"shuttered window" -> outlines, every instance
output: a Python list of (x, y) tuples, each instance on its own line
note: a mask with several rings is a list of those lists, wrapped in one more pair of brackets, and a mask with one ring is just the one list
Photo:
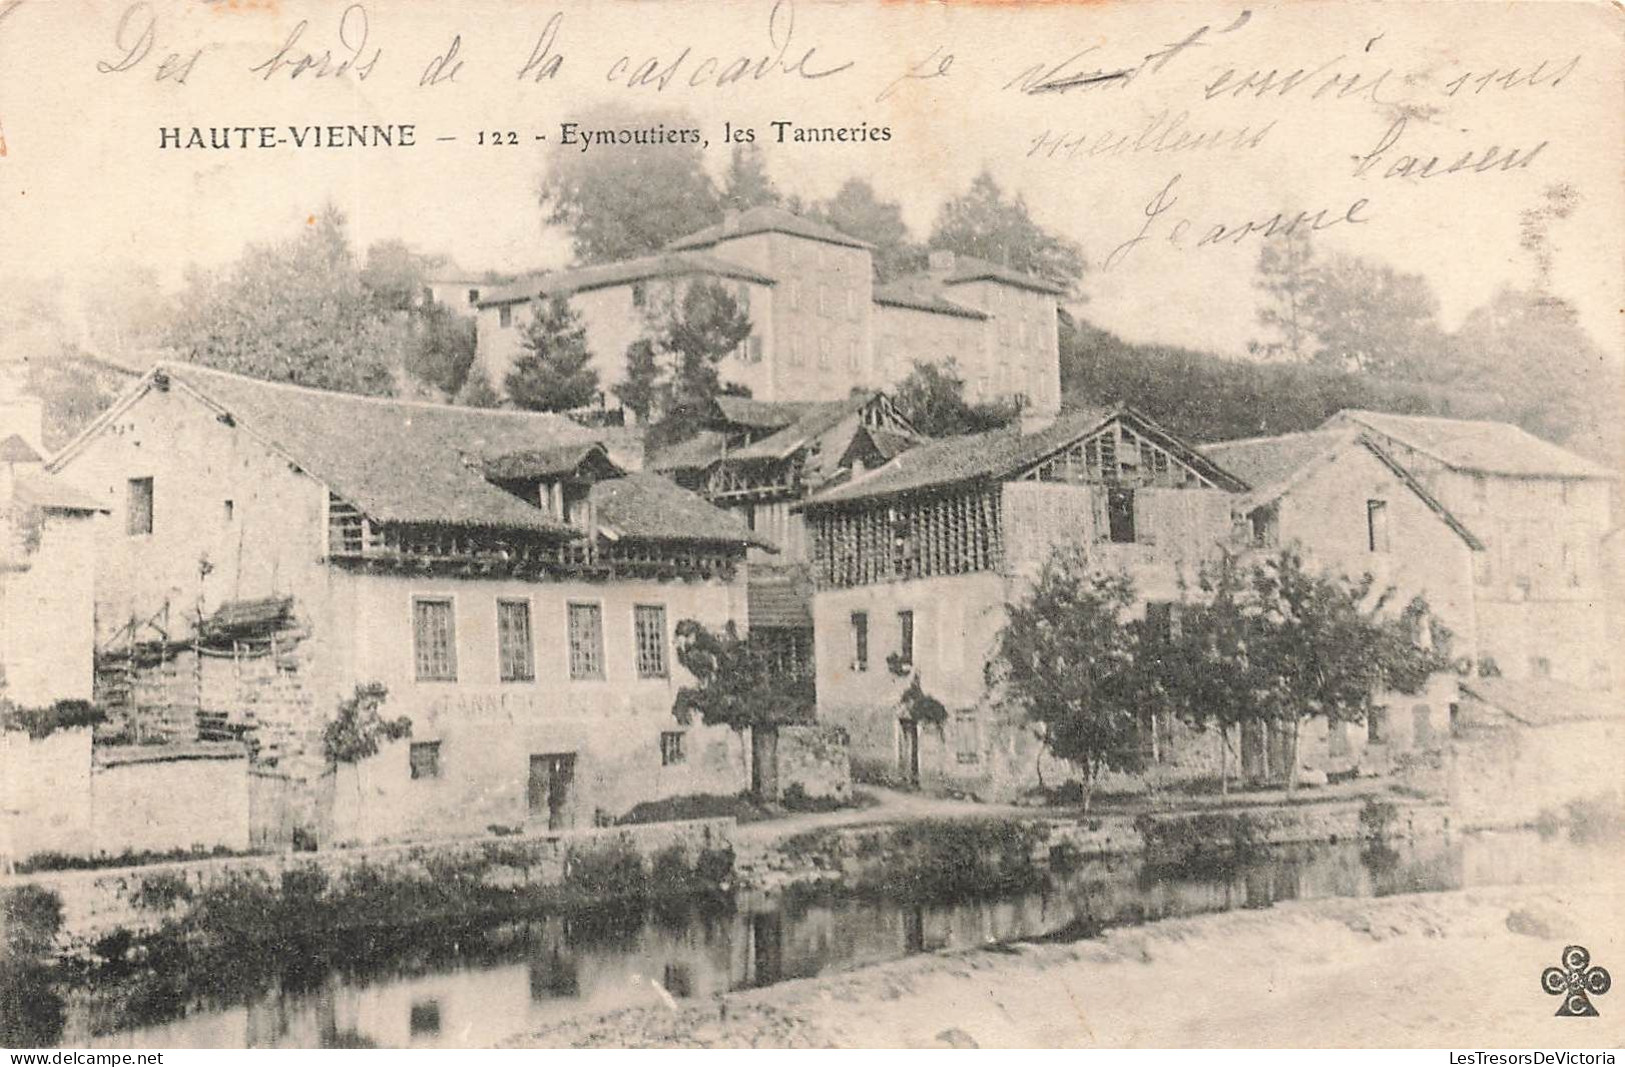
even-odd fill
[(452, 681), (456, 679), (455, 630), (452, 601), (448, 599), (419, 599), (414, 601), (414, 642), (417, 680), (422, 681)]
[(569, 604), (568, 609), (568, 636), (571, 677), (575, 679), (604, 679), (604, 660), (602, 614), (600, 606), (593, 604)]
[(498, 604), (498, 634), (500, 679), (505, 682), (533, 681), (535, 677), (530, 603), (523, 600), (500, 600)]

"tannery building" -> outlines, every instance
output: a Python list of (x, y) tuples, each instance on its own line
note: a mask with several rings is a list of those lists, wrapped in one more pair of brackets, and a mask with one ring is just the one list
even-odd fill
[(187, 365), (157, 365), (51, 463), (60, 478), (112, 513), (98, 547), (102, 571), (96, 592), (99, 687), (115, 714), (159, 722), (173, 736), (243, 737), (260, 766), (288, 780), (292, 825), (318, 818), (298, 807), (325, 769), (322, 729), (359, 683), (386, 687), (385, 717), (410, 717), (411, 740), (385, 748), (366, 774), (369, 836), (484, 831), (489, 825), (585, 826), (648, 799), (677, 794), (739, 791), (749, 780), (748, 756), (731, 730), (678, 725), (669, 712), (685, 673), (674, 660), (673, 628), (689, 617), (714, 627), (745, 616), (746, 551), (773, 546), (735, 518), (663, 478), (621, 470), (587, 429), (560, 417), (373, 399), (269, 383)]

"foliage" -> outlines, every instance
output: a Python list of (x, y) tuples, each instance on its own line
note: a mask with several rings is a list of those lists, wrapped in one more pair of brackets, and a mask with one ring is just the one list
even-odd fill
[(47, 1047), (59, 1043), (65, 1016), (63, 999), (53, 989), (53, 972), (47, 961), (62, 923), (62, 903), (56, 892), (26, 884), (0, 890), (0, 1045), (9, 1048)]
[(505, 379), (505, 392), (516, 407), (539, 411), (565, 411), (590, 405), (598, 394), (599, 380), (587, 345), (585, 324), (564, 295), (557, 295), (537, 305), (535, 313), (525, 326), (520, 338), (521, 352)]
[(721, 196), (721, 205), (728, 210), (743, 211), (754, 207), (780, 204), (782, 198), (765, 168), (765, 154), (758, 143), (735, 144), (731, 152), (729, 166), (724, 175)]
[(1057, 548), (1045, 563), (1029, 593), (1006, 608), (1007, 617), (990, 666), (990, 681), (1035, 724), (1046, 749), (1079, 767), (1085, 782), (1085, 812), (1095, 783), (1105, 769), (1131, 770), (1139, 768), (1138, 715), (1153, 690), (1141, 661), (1144, 626), (1125, 617), (1135, 597), (1132, 582), (1125, 576), (1096, 572), (1083, 548), (1070, 545)]
[(686, 726), (697, 715), (705, 725), (726, 726), (735, 730), (808, 721), (814, 701), (812, 680), (805, 676), (787, 675), (774, 669), (772, 652), (747, 638), (741, 638), (731, 619), (719, 635), (691, 618), (679, 622), (675, 630), (677, 661), (695, 678), (697, 685), (683, 687), (677, 693), (672, 714)]
[(157, 851), (143, 850), (139, 851), (129, 850), (116, 854), (107, 854), (91, 857), (48, 851), (34, 853), (16, 863), (15, 872), (19, 874), (50, 871), (103, 869), (134, 866), (142, 866), (180, 861), (248, 855), (254, 853), (236, 851), (223, 846), (217, 846), (211, 849), (198, 848)]
[(476, 327), (473, 319), (456, 313), (438, 304), (428, 304), (415, 310), (412, 334), (405, 351), (405, 370), (416, 379), (432, 386), (448, 397), (457, 396), (470, 380), (476, 353)]
[(43, 411), (43, 443), (49, 451), (61, 448), (111, 405), (130, 379), (114, 370), (87, 362), (76, 349), (64, 345), (54, 358), (28, 359), (27, 391), (41, 400)]
[(749, 337), (752, 328), (750, 318), (723, 284), (708, 281), (690, 284), (657, 320), (654, 343), (660, 354), (665, 376), (656, 385), (661, 420), (653, 427), (648, 443), (656, 447), (689, 437), (703, 428), (715, 398), (724, 392), (718, 367), (721, 361)]
[(0, 960), (42, 955), (49, 952), (61, 928), (63, 915), (61, 898), (53, 891), (33, 884), (24, 884), (7, 888), (0, 892)]
[(857, 238), (873, 246), (871, 253), (876, 281), (885, 282), (924, 268), (926, 260), (925, 251), (913, 238), (902, 216), (901, 204), (881, 199), (867, 179), (853, 177), (846, 180), (832, 197), (809, 207), (807, 215), (849, 236)]
[(611, 388), (626, 408), (634, 412), (640, 422), (647, 423), (659, 399), (662, 370), (655, 341), (647, 336), (631, 342), (626, 353), (626, 369), (622, 380)]
[(42, 708), (18, 708), (7, 702), (0, 702), (0, 728), (13, 731), (26, 731), (33, 740), (41, 740), (60, 730), (91, 727), (106, 721), (105, 711), (83, 699), (66, 699)]
[(379, 713), (387, 697), (386, 687), (378, 683), (356, 684), (353, 696), (340, 702), (337, 715), (323, 729), (323, 750), (330, 763), (356, 763), (377, 754), (381, 741), (393, 741), (411, 736), (412, 724), (410, 718), (402, 716), (389, 721)]
[(357, 277), (362, 287), (379, 308), (386, 311), (408, 311), (418, 304), (430, 274), (446, 268), (447, 262), (444, 256), (423, 256), (416, 253), (403, 241), (397, 238), (389, 238), (370, 245)]
[(1307, 273), (1307, 284), (1301, 296), (1301, 310), (1315, 343), (1313, 359), (1322, 365), (1394, 377), (1421, 378), (1440, 370), (1435, 359), (1443, 347), (1444, 336), (1437, 323), (1438, 302), (1424, 276), (1403, 273), (1384, 263), (1375, 263), (1347, 255), (1337, 255)]
[(879, 868), (850, 880), (849, 891), (854, 895), (915, 902), (957, 901), (1027, 889), (1042, 880), (1042, 869), (1034, 857), (1047, 834), (1047, 828), (1016, 820), (968, 819), (924, 819), (896, 825), (884, 847), (889, 854)]
[(1248, 347), (1252, 353), (1267, 359), (1303, 362), (1310, 357), (1312, 347), (1306, 302), (1314, 258), (1310, 227), (1296, 227), (1278, 239), (1262, 242), (1257, 268), (1257, 285), (1262, 297), (1256, 320), (1272, 335), (1271, 339), (1252, 342)]
[(1005, 425), (1016, 416), (1013, 410), (999, 404), (970, 404), (964, 398), (964, 380), (958, 376), (956, 364), (950, 359), (945, 365), (916, 361), (908, 375), (893, 388), (892, 396), (900, 412), (922, 433), (931, 437), (955, 436), (982, 432)]
[[(720, 214), (718, 193), (705, 168), (700, 144), (668, 144), (582, 150), (560, 143), (552, 149), (538, 195), (546, 223), (569, 230), (576, 261), (585, 264), (601, 263), (655, 253), (677, 238), (716, 222)], [(700, 124), (682, 110), (642, 110), (615, 103), (582, 112), (579, 125), (582, 131), (664, 126), (670, 129), (692, 128)], [(628, 171), (636, 171), (637, 181), (627, 181)]]
[(1085, 273), (1085, 259), (1077, 243), (1046, 231), (1032, 218), (1024, 196), (1007, 197), (989, 170), (980, 172), (966, 192), (941, 205), (927, 247), (979, 257), (1034, 276), (1044, 278), (1072, 291)]
[(502, 397), (491, 384), (489, 377), (482, 368), (472, 366), (464, 384), (457, 394), (454, 402), (461, 406), (487, 409), (501, 407)]
[(747, 792), (733, 795), (709, 794), (690, 794), (642, 802), (615, 820), (616, 825), (635, 825), (649, 823), (732, 817), (742, 824), (770, 818), (772, 814)]
[(131, 895), (131, 901), (140, 911), (167, 912), (179, 904), (190, 901), (194, 895), (191, 885), (183, 874), (176, 872), (161, 872), (141, 878), (138, 889)]
[(186, 360), (249, 376), (347, 392), (387, 396), (407, 337), (407, 324), (381, 309), (361, 281), (350, 247), (343, 214), (330, 203), (319, 216), (313, 216), (297, 236), (268, 245), (250, 244), (236, 263), (221, 273), (192, 271), (166, 339)]
[(947, 717), (946, 709), (942, 702), (926, 693), (923, 688), (919, 674), (915, 673), (900, 698), (899, 702), (905, 717), (918, 723), (940, 725), (946, 721)]

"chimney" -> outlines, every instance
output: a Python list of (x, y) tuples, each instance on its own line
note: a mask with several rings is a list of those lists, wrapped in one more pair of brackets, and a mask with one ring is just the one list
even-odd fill
[(729, 209), (724, 212), (722, 227), (722, 233), (729, 235), (733, 235), (739, 233), (740, 223), (740, 214), (738, 210), (733, 209)]
[(934, 275), (945, 275), (952, 272), (955, 268), (955, 257), (953, 252), (948, 250), (931, 250), (928, 257), (928, 271)]

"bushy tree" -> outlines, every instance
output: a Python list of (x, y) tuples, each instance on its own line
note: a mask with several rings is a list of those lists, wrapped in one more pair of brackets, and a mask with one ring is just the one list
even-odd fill
[[(681, 236), (716, 222), (720, 216), (719, 194), (706, 170), (700, 144), (666, 144), (579, 150), (579, 146), (558, 145), (550, 152), (538, 195), (546, 222), (569, 231), (576, 260), (582, 264), (601, 263), (654, 253)], [(642, 110), (613, 103), (583, 112), (579, 126), (583, 131), (651, 128), (659, 126), (676, 129), (698, 126), (692, 116), (680, 110)], [(630, 173), (636, 173), (637, 181), (627, 180)]]
[(926, 252), (914, 239), (902, 217), (901, 205), (895, 201), (881, 199), (867, 179), (854, 177), (846, 180), (832, 197), (811, 206), (806, 214), (841, 232), (870, 244), (874, 273), (878, 281), (885, 282), (923, 268), (926, 262)]
[(598, 396), (598, 376), (591, 364), (584, 323), (565, 296), (557, 295), (536, 303), (534, 314), (526, 324), (520, 338), (521, 351), (505, 378), (506, 394), (516, 407), (537, 411), (564, 411), (586, 406)]
[(401, 239), (390, 238), (375, 242), (368, 247), (359, 275), (360, 284), (381, 309), (392, 311), (408, 311), (421, 304), (423, 292), (430, 275), (447, 267), (445, 256), (420, 255)]
[(1101, 773), (1106, 769), (1131, 770), (1140, 768), (1139, 715), (1156, 698), (1142, 656), (1144, 626), (1129, 617), (1134, 598), (1133, 583), (1125, 575), (1101, 573), (1092, 564), (1084, 547), (1070, 545), (1058, 547), (1046, 561), (1028, 594), (1006, 608), (1007, 615), (991, 664), (989, 681), (1005, 702), (1016, 705), (1034, 726), (1046, 750), (1076, 766), (1083, 774), (1085, 812)]
[(340, 702), (337, 715), (325, 725), (323, 732), (323, 747), (326, 758), (332, 763), (356, 763), (377, 754), (382, 742), (410, 737), (412, 729), (411, 719), (405, 716), (385, 720), (381, 712), (387, 698), (387, 688), (379, 683), (357, 684), (352, 696)]
[(330, 204), (295, 237), (269, 245), (250, 245), (235, 265), (220, 273), (191, 272), (167, 340), (185, 359), (249, 376), (341, 391), (387, 396), (408, 337), (406, 324), (381, 313), (356, 271), (342, 213)]
[(956, 436), (987, 431), (1007, 424), (1017, 415), (1013, 407), (996, 404), (971, 404), (964, 399), (964, 380), (958, 376), (955, 364), (951, 360), (944, 365), (916, 361), (908, 376), (894, 387), (892, 395), (900, 411), (923, 434), (933, 437)]
[(1251, 342), (1248, 347), (1252, 353), (1267, 359), (1302, 362), (1310, 358), (1313, 348), (1307, 305), (1307, 300), (1316, 265), (1310, 227), (1296, 227), (1281, 238), (1263, 241), (1258, 259), (1256, 285), (1262, 296), (1256, 319), (1267, 332), (1268, 338)]
[(1423, 379), (1438, 374), (1445, 339), (1437, 323), (1438, 300), (1423, 276), (1403, 273), (1389, 265), (1338, 254), (1308, 272), (1301, 310), (1314, 341), (1313, 359), (1321, 365), (1392, 377)]
[(764, 153), (759, 144), (735, 144), (732, 150), (728, 169), (725, 173), (720, 197), (722, 207), (730, 210), (741, 211), (760, 206), (777, 205), (782, 202), (782, 197), (766, 170)]
[(457, 396), (468, 381), (476, 354), (477, 338), (475, 321), (438, 304), (428, 304), (412, 311), (412, 334), (406, 349), (405, 368), (414, 378), (437, 389), (446, 396)]
[(1047, 231), (1033, 219), (1023, 195), (1007, 196), (989, 170), (981, 171), (966, 192), (943, 203), (927, 243), (928, 247), (979, 257), (1047, 280), (1073, 291), (1084, 274), (1085, 261), (1081, 248), (1073, 241)]
[(462, 387), (456, 395), (453, 402), (460, 406), (488, 409), (500, 407), (502, 403), (502, 397), (491, 384), (489, 377), (482, 368), (476, 366), (471, 369)]
[(640, 423), (647, 423), (658, 404), (662, 370), (656, 343), (652, 338), (642, 337), (632, 342), (626, 353), (626, 367), (622, 380), (611, 388), (626, 408), (633, 411)]
[[(657, 446), (686, 438), (702, 428), (715, 398), (723, 392), (718, 364), (749, 337), (752, 327), (750, 318), (724, 285), (703, 280), (689, 285), (676, 299), (656, 313), (652, 343), (659, 376), (654, 384), (659, 420), (652, 428), (650, 443)], [(641, 359), (645, 354), (636, 347), (633, 353)]]

